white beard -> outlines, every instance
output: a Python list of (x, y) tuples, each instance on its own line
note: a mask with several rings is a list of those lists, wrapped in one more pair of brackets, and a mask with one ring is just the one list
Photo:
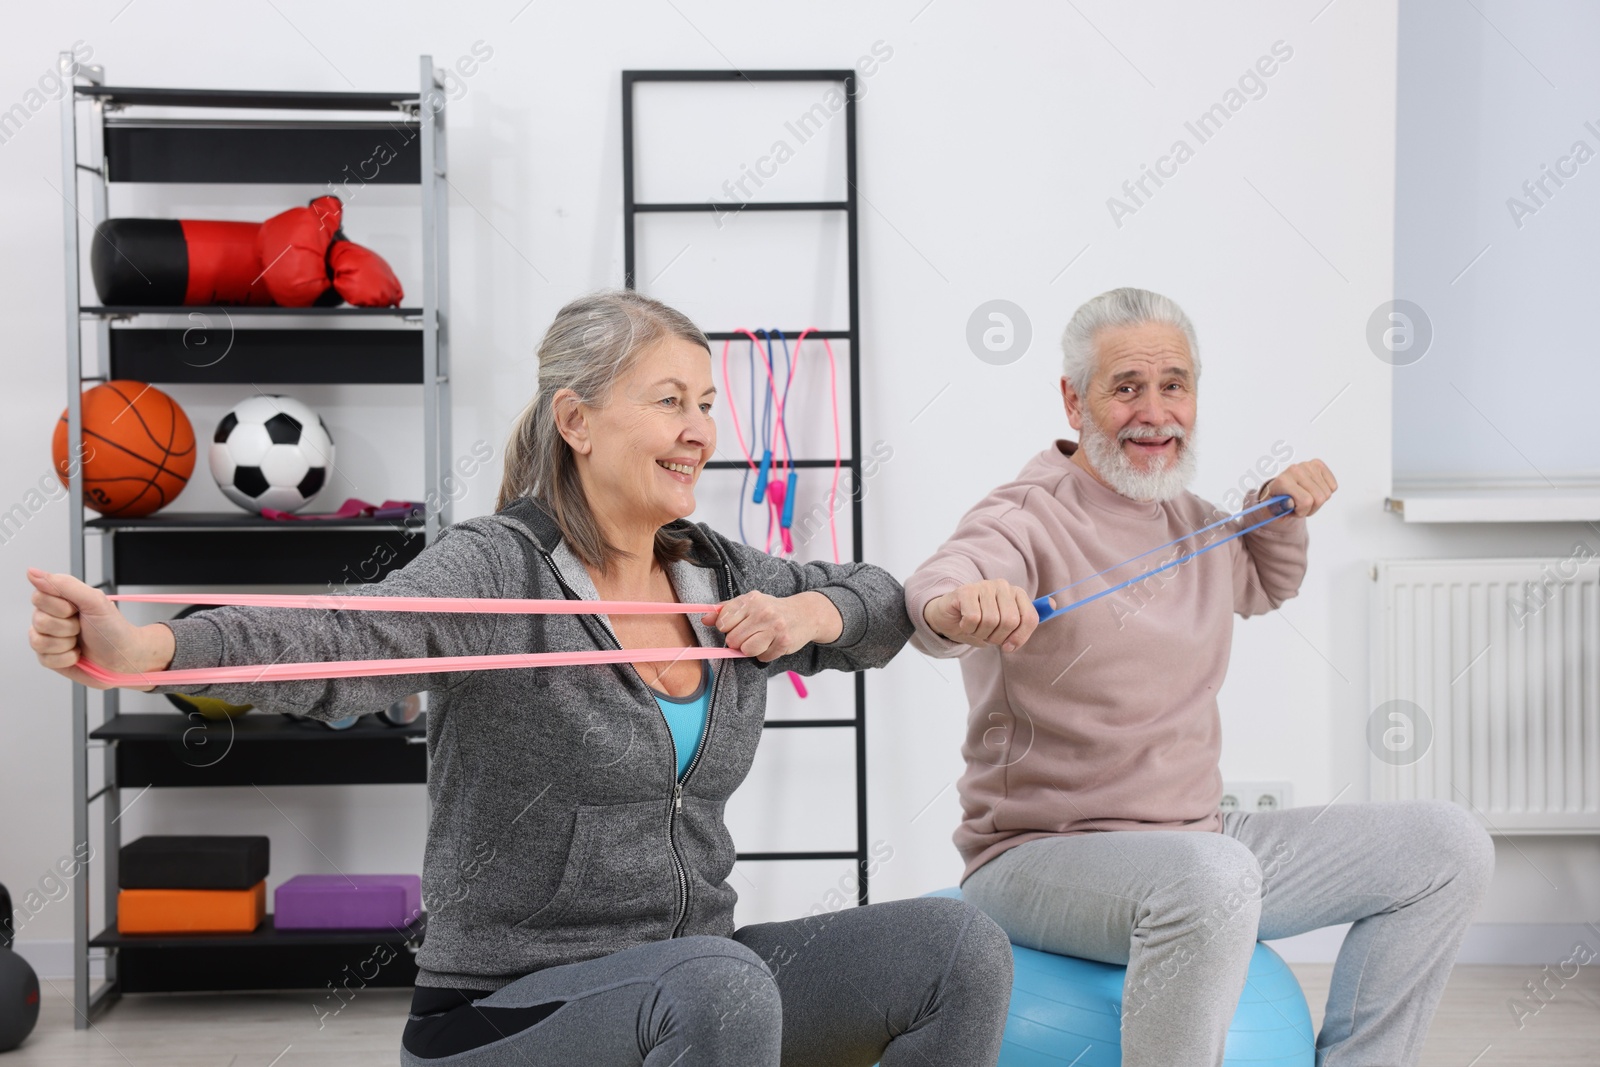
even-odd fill
[[(1160, 502), (1174, 498), (1184, 491), (1195, 476), (1197, 465), (1195, 434), (1175, 424), (1156, 428), (1124, 428), (1115, 439), (1103, 432), (1085, 410), (1080, 443), (1092, 468), (1119, 494), (1137, 501)], [(1178, 455), (1172, 460), (1160, 460), (1148, 470), (1140, 470), (1122, 448), (1122, 442), (1133, 437), (1170, 437), (1177, 441)]]

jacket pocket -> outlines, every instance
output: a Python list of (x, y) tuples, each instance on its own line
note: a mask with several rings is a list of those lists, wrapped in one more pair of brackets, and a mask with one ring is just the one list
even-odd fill
[(650, 925), (669, 923), (677, 905), (677, 877), (667, 839), (666, 803), (665, 799), (612, 805), (579, 805), (575, 810), (574, 830), (562, 873), (553, 895), (546, 903), (517, 923), (517, 930), (544, 940), (571, 941), (602, 937)]

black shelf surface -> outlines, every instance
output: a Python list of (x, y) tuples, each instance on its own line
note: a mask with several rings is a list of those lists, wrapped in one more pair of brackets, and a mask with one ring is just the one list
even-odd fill
[[(384, 520), (369, 518), (356, 518), (329, 520), (279, 521), (240, 511), (230, 512), (165, 512), (138, 518), (98, 518), (87, 521), (87, 527), (99, 529), (169, 529), (174, 530), (197, 529), (251, 529), (291, 531), (307, 530), (312, 528), (365, 529), (395, 525), (397, 520)], [(405, 526), (421, 528), (423, 519), (405, 519)]]
[(155, 383), (312, 384), (423, 384), (423, 332), (413, 329), (239, 329), (212, 321), (189, 328), (117, 328), (110, 331), (110, 377)]
[(425, 714), (405, 727), (388, 726), (369, 716), (346, 730), (331, 730), (317, 723), (293, 720), (276, 713), (254, 711), (230, 720), (209, 720), (175, 711), (116, 715), (89, 734), (92, 739), (115, 743), (116, 779), (120, 788), (265, 785), (404, 784), (426, 783), (427, 767)]
[[(288, 743), (310, 742), (346, 744), (379, 738), (400, 739), (426, 737), (426, 712), (406, 726), (392, 726), (375, 721), (370, 715), (346, 730), (335, 730), (272, 713), (252, 712), (229, 721), (239, 742)], [(196, 728), (200, 720), (174, 710), (170, 712), (123, 714), (116, 715), (90, 733), (90, 737), (99, 740), (130, 741), (157, 741), (180, 740), (185, 733)], [(229, 722), (219, 720), (205, 722), (205, 728), (228, 733)]]
[(274, 924), (274, 916), (269, 913), (260, 927), (249, 933), (175, 934), (122, 934), (113, 927), (104, 930), (88, 943), (94, 947), (203, 947), (236, 949), (280, 945), (371, 945), (377, 943), (395, 944), (422, 940), (427, 924), (426, 916), (420, 916), (408, 926), (400, 929), (306, 930), (277, 930)]
[[(122, 992), (134, 993), (307, 989), (311, 990), (410, 987), (418, 974), (414, 955), (406, 945), (419, 943), (426, 934), (425, 915), (403, 930), (277, 931), (271, 915), (251, 934), (123, 935), (111, 927), (89, 941), (89, 946), (116, 949), (118, 985)], [(328, 1010), (336, 1009), (339, 1002), (330, 1000)]]
[[(250, 316), (272, 316), (363, 317), (367, 316), (420, 317), (424, 310), (416, 307), (362, 307), (346, 306), (324, 307), (236, 306), (199, 305), (195, 306), (167, 305), (156, 306), (124, 305), (100, 306), (86, 305), (80, 307), (80, 316), (92, 318), (153, 315), (174, 316), (192, 322), (189, 316), (197, 314), (213, 320), (220, 319), (225, 323), (235, 317)], [(211, 329), (219, 329), (216, 321), (198, 324)]]
[(276, 521), (240, 513), (161, 514), (139, 519), (96, 518), (85, 523), (88, 528), (111, 532), (114, 572), (119, 586), (303, 584), (330, 584), (339, 588), (376, 581), (415, 558), (427, 544), (422, 519), (390, 520), (375, 519)]
[(189, 88), (118, 87), (93, 85), (75, 87), (79, 97), (99, 99), (107, 103), (152, 106), (362, 111), (367, 110), (398, 110), (403, 104), (417, 104), (420, 98), (415, 90), (389, 93), (197, 89)]
[(314, 184), (336, 193), (343, 189), (346, 199), (365, 184), (420, 185), (422, 174), (420, 127), (416, 121), (397, 117), (390, 121), (342, 121), (108, 119), (104, 127), (107, 182), (242, 184)]

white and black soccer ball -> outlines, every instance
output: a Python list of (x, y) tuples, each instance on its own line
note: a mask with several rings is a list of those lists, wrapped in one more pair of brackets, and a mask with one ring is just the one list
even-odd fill
[(300, 401), (284, 396), (254, 396), (236, 405), (218, 424), (209, 453), (212, 476), (228, 499), (246, 510), (258, 513), (265, 507), (293, 513), (306, 506), (323, 487), (333, 462), (334, 444), (326, 425), (314, 411)]

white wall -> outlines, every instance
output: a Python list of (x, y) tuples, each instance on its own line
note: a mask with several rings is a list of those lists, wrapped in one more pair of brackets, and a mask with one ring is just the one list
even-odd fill
[[(417, 53), (447, 64), (482, 40), (494, 50), (451, 108), (451, 209), (457, 453), (480, 437), (498, 444), (535, 380), (530, 351), (556, 309), (576, 293), (621, 282), (619, 70), (626, 68), (845, 67), (887, 45), (860, 107), (864, 435), (894, 449), (866, 496), (867, 556), (903, 577), (935, 548), (967, 506), (1066, 429), (1055, 394), (1057, 335), (1078, 302), (1116, 284), (1152, 287), (1181, 300), (1199, 326), (1205, 362), (1199, 492), (1218, 500), (1280, 441), (1331, 464), (1343, 488), (1313, 527), (1313, 565), (1302, 594), (1278, 615), (1240, 624), (1224, 705), (1227, 777), (1289, 780), (1300, 805), (1366, 795), (1366, 560), (1389, 556), (1564, 554), (1575, 531), (1492, 526), (1459, 531), (1405, 528), (1379, 507), (1390, 485), (1390, 369), (1366, 348), (1367, 317), (1393, 290), (1396, 5), (1254, 2), (1202, 9), (1172, 1), (1139, 14), (1117, 4), (825, 3), (780, 11), (726, 3), (387, 5), (378, 10), (293, 2), (230, 10), (144, 1), (32, 8), (0, 40), (0, 106), (9, 106), (76, 39), (89, 43), (114, 84), (371, 90), (415, 84)], [(63, 398), (58, 117), (53, 103), (0, 148), (0, 187), (10, 205), (0, 277), (12, 351), (0, 502), (9, 505), (48, 467), (47, 438)], [(961, 868), (951, 843), (964, 711), (957, 668), (908, 652), (870, 679), (870, 835), (895, 850), (874, 884), (878, 900), (950, 885)], [(19, 894), (70, 847), (68, 686), (37, 668), (20, 637), (28, 622), (22, 567), (66, 568), (66, 508), (54, 505), (0, 550), (14, 592), (0, 617), (12, 687), (0, 754), (0, 876)], [(380, 787), (249, 790), (145, 795), (125, 820), (126, 832), (271, 832), (276, 880), (298, 871), (416, 869), (423, 835), (421, 790)], [(693, 248), (655, 284), (715, 328), (838, 310), (826, 275), (788, 264), (782, 286), (733, 288), (775, 257), (836, 251), (837, 235), (779, 251), (749, 215), (682, 238)], [(732, 818), (743, 848), (849, 845), (846, 753), (797, 737), (771, 740)], [(1595, 841), (1504, 846), (1487, 923), (1573, 923), (1600, 912)], [(307, 397), (335, 414), (348, 484), (329, 496), (419, 492), (391, 423), (407, 394), (340, 390)], [(818, 900), (842, 871), (750, 865), (736, 877), (745, 919), (791, 914)], [(967, 316), (995, 297), (1021, 305), (1034, 330), (1027, 354), (1007, 367), (980, 362), (965, 344)], [(413, 268), (400, 193), (385, 192), (351, 209), (349, 232)], [(1293, 53), (1205, 144), (1185, 129), (1281, 40)], [(253, 189), (249, 206), (215, 191), (171, 190), (166, 204), (253, 218), (310, 195), (303, 189)], [(1172, 178), (1116, 220), (1106, 201), (1183, 138), (1194, 152)], [(738, 146), (707, 157), (700, 199), (766, 147), (768, 127), (754, 124)], [(24, 936), (45, 940), (70, 937), (69, 903), (45, 909)], [(458, 518), (490, 510), (498, 473), (474, 479)], [(182, 395), (202, 427), (228, 404), (225, 390)], [(700, 517), (732, 530), (728, 490), (707, 486)], [(820, 181), (832, 142), (794, 163), (794, 182)], [(203, 475), (182, 508), (220, 507)], [(714, 120), (689, 133), (708, 144), (723, 127)], [(645, 241), (670, 261), (672, 234)], [(818, 703), (849, 686), (823, 684)], [(776, 289), (790, 306), (760, 304)], [(780, 791), (794, 807), (767, 810)], [(829, 443), (808, 426), (813, 452)]]

